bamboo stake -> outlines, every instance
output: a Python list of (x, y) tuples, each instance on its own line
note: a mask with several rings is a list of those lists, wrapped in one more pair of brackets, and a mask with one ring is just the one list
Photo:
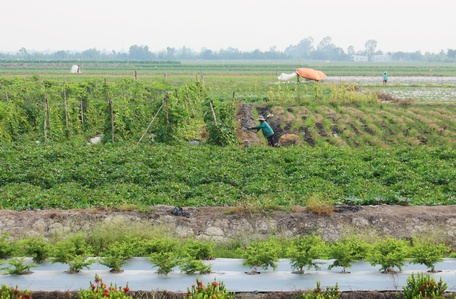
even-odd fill
[(46, 144), (47, 140), (47, 99), (45, 96), (44, 109), (43, 125), (44, 137), (44, 141)]
[(106, 93), (106, 100), (108, 101), (108, 105), (110, 110), (111, 122), (111, 138), (113, 144), (115, 141), (115, 130), (114, 115), (112, 101), (110, 98), (109, 100), (108, 93), (107, 78), (105, 78), (104, 81)]
[(165, 114), (166, 124), (169, 124), (169, 103), (170, 102), (166, 101), (166, 109), (165, 113), (166, 112)]
[(110, 98), (109, 103), (109, 104), (111, 119), (111, 128), (112, 132), (111, 133), (112, 138), (112, 142), (113, 144), (115, 140), (114, 135), (115, 126), (114, 121), (114, 115), (112, 101)]
[(80, 102), (80, 106), (81, 120), (81, 125), (84, 125), (84, 111), (83, 100), (81, 96)]
[(65, 122), (65, 126), (66, 130), (65, 133), (68, 140), (70, 136), (69, 127), (69, 120), (68, 111), (67, 102), (66, 85), (66, 81), (64, 81), (63, 90), (64, 100), (64, 104)]
[(212, 114), (214, 119), (215, 125), (219, 125), (217, 123), (217, 121), (214, 109), (213, 108), (212, 102), (210, 102), (210, 106), (212, 111)]
[(162, 103), (158, 110), (151, 121), (141, 137), (138, 142), (137, 144), (138, 146), (140, 142), (141, 142), (145, 135), (148, 131), (150, 127), (154, 121), (158, 114), (162, 108), (164, 104), (164, 102), (162, 102)]
[(189, 107), (190, 106), (192, 113), (192, 117), (195, 117), (195, 113), (194, 108), (191, 101), (189, 93), (188, 86), (186, 86), (186, 96), (188, 103)]
[(50, 114), (49, 101), (46, 93), (44, 94), (45, 98), (45, 104), (46, 114), (47, 116), (45, 121), (47, 121), (47, 130), (49, 130), (49, 136), (51, 136), (51, 129), (50, 118)]

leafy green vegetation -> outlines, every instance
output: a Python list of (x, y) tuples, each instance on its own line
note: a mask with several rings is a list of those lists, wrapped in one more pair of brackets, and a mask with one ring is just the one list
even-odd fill
[(258, 268), (266, 270), (270, 267), (275, 271), (277, 269), (277, 265), (280, 253), (280, 249), (278, 245), (277, 240), (272, 239), (265, 241), (254, 241), (247, 245), (243, 253), (244, 258), (243, 265), (251, 267), (252, 273), (256, 273)]
[(110, 298), (124, 299), (131, 298), (135, 298), (132, 296), (130, 296), (130, 290), (128, 286), (128, 281), (125, 287), (114, 285), (111, 282), (109, 285), (103, 281), (101, 277), (96, 274), (93, 282), (91, 281), (88, 289), (81, 289), (77, 295), (79, 299)]
[(22, 290), (18, 289), (18, 286), (14, 287), (5, 285), (6, 284), (1, 284), (0, 287), (0, 298), (3, 299), (16, 299), (20, 298), (25, 299), (31, 299), (32, 297), (32, 292), (25, 289)]
[(5, 259), (11, 257), (14, 253), (16, 248), (16, 244), (12, 243), (9, 239), (9, 235), (7, 232), (3, 232), (0, 236), (0, 262), (1, 260), (1, 259)]
[(376, 243), (372, 249), (367, 257), (367, 259), (373, 266), (377, 265), (381, 265), (380, 271), (384, 273), (395, 273), (394, 267), (397, 267), (399, 271), (402, 271), (402, 266), (406, 263), (408, 252), (408, 248), (409, 244), (404, 240), (389, 237)]
[(175, 252), (171, 251), (164, 251), (160, 252), (158, 252), (151, 254), (149, 258), (150, 262), (155, 266), (153, 267), (157, 267), (157, 274), (162, 275), (168, 275), (174, 268), (178, 266), (180, 261), (179, 260), (178, 256)]
[(403, 287), (403, 299), (430, 298), (445, 298), (445, 291), (449, 285), (447, 283), (443, 282), (442, 277), (437, 283), (435, 279), (428, 274), (418, 273), (415, 275), (413, 272), (407, 279), (407, 285)]
[(223, 282), (218, 282), (215, 280), (209, 283), (205, 287), (202, 282), (202, 281), (197, 278), (196, 283), (191, 286), (191, 288), (187, 288), (187, 293), (185, 294), (185, 298), (194, 299), (216, 298), (221, 299), (231, 299), (235, 298), (235, 294), (227, 290)]
[[(143, 65), (139, 63), (117, 69), (108, 76), (104, 65), (79, 76), (63, 77), (61, 67), (43, 77), (39, 67), (23, 77), (0, 76), (0, 208), (16, 210), (103, 208), (146, 211), (159, 204), (174, 206), (232, 206), (233, 210), (264, 211), (305, 206), (318, 214), (331, 215), (334, 204), (366, 205), (370, 204), (443, 205), (456, 203), (456, 125), (454, 105), (407, 98), (412, 86), (361, 86), (340, 82), (336, 84), (275, 84), (278, 70), (294, 70), (294, 63), (245, 65), (239, 64), (180, 65)], [(202, 260), (217, 257), (245, 257), (248, 266), (275, 269), (278, 258), (291, 258), (292, 269), (303, 272), (303, 266), (318, 268), (318, 259), (334, 258), (331, 267), (349, 268), (352, 262), (368, 257), (373, 264), (386, 271), (401, 267), (407, 262), (425, 264), (430, 270), (448, 251), (444, 245), (391, 239), (371, 244), (353, 238), (327, 244), (317, 236), (287, 241), (235, 241), (225, 244), (188, 240), (183, 243), (172, 237), (163, 237), (164, 232), (136, 231), (130, 228), (108, 233), (103, 229), (50, 244), (41, 239), (28, 239), (12, 242), (6, 233), (0, 236), (0, 259), (7, 259), (21, 271), (28, 271), (21, 256), (30, 256), (38, 263), (47, 260), (69, 264), (71, 272), (76, 272), (95, 261), (87, 256), (99, 256), (102, 264), (118, 272), (131, 256), (146, 256), (164, 276), (178, 266), (186, 273), (204, 273), (211, 270)], [(295, 134), (304, 142), (296, 146), (273, 148), (258, 146), (240, 147), (243, 131), (238, 108), (248, 104), (254, 117), (269, 111), (275, 115), (276, 126), (285, 133)], [(408, 65), (362, 64), (352, 65), (315, 63), (312, 67), (323, 68), (328, 75), (376, 75), (394, 67), (396, 75), (429, 75), (429, 65)], [(455, 75), (454, 65), (444, 65), (433, 73), (440, 75)], [(137, 80), (125, 78), (139, 66), (143, 67)], [(100, 144), (87, 144), (94, 135), (102, 137)], [(389, 95), (391, 91), (405, 94), (400, 99)], [(438, 88), (450, 91), (455, 86), (445, 85)], [(196, 141), (198, 146), (190, 146), (188, 141)], [(202, 296), (194, 288), (192, 296)]]
[(442, 243), (438, 244), (428, 239), (426, 239), (414, 237), (413, 240), (413, 246), (410, 251), (411, 262), (415, 264), (422, 264), (427, 266), (429, 272), (436, 272), (435, 267), (436, 263), (443, 261), (442, 255), (443, 256), (449, 253), (450, 249), (449, 247)]
[(341, 298), (341, 293), (338, 287), (338, 283), (337, 282), (335, 286), (329, 286), (325, 288), (321, 288), (321, 281), (317, 280), (316, 283), (316, 288), (307, 290), (307, 292), (302, 295), (302, 299), (336, 299)]
[(329, 253), (329, 258), (333, 259), (333, 261), (328, 267), (329, 270), (335, 267), (342, 267), (342, 273), (346, 273), (346, 269), (351, 267), (353, 262), (363, 260), (366, 256), (369, 251), (369, 244), (364, 242), (356, 237), (358, 236), (354, 236), (341, 239), (331, 244), (328, 249)]
[(14, 275), (19, 275), (30, 274), (31, 272), (30, 268), (36, 267), (39, 265), (34, 263), (33, 264), (27, 263), (25, 261), (25, 257), (15, 257), (13, 258), (8, 260), (8, 265), (4, 267), (0, 267), (0, 270), (4, 270), (7, 274)]
[(97, 261), (93, 258), (89, 258), (92, 252), (91, 248), (87, 243), (85, 238), (80, 234), (71, 236), (71, 237), (58, 243), (55, 245), (51, 261), (53, 263), (59, 263), (68, 264), (69, 268), (68, 273), (77, 273), (85, 268), (89, 269), (91, 264)]
[(212, 265), (208, 265), (204, 264), (202, 260), (196, 260), (190, 257), (189, 257), (182, 259), (179, 264), (181, 271), (187, 274), (195, 274), (193, 273), (206, 274), (211, 273), (212, 269)]
[(103, 252), (101, 257), (98, 260), (101, 265), (104, 265), (110, 268), (110, 271), (115, 273), (122, 272), (122, 266), (128, 263), (129, 258), (133, 257), (133, 254), (131, 250), (131, 244), (126, 241), (118, 242), (120, 241), (116, 241), (110, 245), (108, 249)]
[(128, 144), (105, 145), (41, 144), (3, 144), (0, 153), (2, 164), (0, 171), (0, 208), (14, 210), (59, 208), (63, 209), (105, 207), (146, 210), (157, 204), (165, 204), (173, 206), (215, 206), (249, 204), (256, 206), (289, 207), (300, 205), (304, 206), (307, 200), (318, 194), (327, 202), (357, 205), (372, 204), (439, 205), (456, 203), (456, 170), (454, 166), (456, 151), (450, 148), (408, 147), (383, 148), (289, 147), (278, 148), (250, 147), (187, 146), (147, 145), (132, 146)]
[[(412, 242), (387, 236), (377, 239), (364, 239), (357, 235), (347, 236), (337, 241), (326, 241), (314, 234), (284, 239), (274, 237), (264, 238), (248, 238), (235, 247), (230, 243), (206, 240), (182, 239), (177, 236), (172, 237), (164, 235), (152, 237), (142, 232), (131, 232), (124, 241), (125, 235), (116, 235), (115, 230), (105, 230), (105, 233), (114, 236), (111, 240), (101, 240), (95, 237), (98, 232), (87, 232), (83, 234), (55, 237), (48, 241), (41, 240), (39, 248), (44, 248), (50, 252), (49, 257), (42, 259), (39, 263), (47, 261), (69, 265), (68, 273), (75, 273), (84, 268), (89, 269), (91, 264), (95, 262), (97, 257), (100, 264), (105, 266), (115, 273), (122, 273), (122, 265), (127, 264), (132, 257), (148, 257), (153, 268), (157, 267), (157, 274), (166, 275), (178, 267), (184, 273), (210, 273), (212, 265), (206, 261), (226, 257), (220, 249), (232, 252), (230, 258), (243, 258), (243, 264), (252, 268), (252, 273), (256, 273), (258, 268), (276, 270), (279, 258), (286, 258), (290, 260), (290, 268), (297, 273), (304, 273), (304, 268), (318, 270), (326, 263), (328, 270), (338, 267), (349, 268), (353, 262), (366, 260), (373, 265), (379, 265), (384, 272), (393, 271), (393, 266), (400, 270), (406, 264), (422, 264), (431, 269), (454, 249), (441, 243), (433, 246), (428, 238), (414, 236)], [(19, 246), (31, 241), (30, 237), (21, 240), (5, 239), (2, 247), (15, 248), (8, 258), (0, 259), (0, 264), (6, 264), (2, 269), (15, 274), (24, 274), (37, 265), (24, 259), (24, 248)], [(220, 251), (212, 251), (217, 246)], [(143, 231), (149, 231), (144, 226)], [(100, 247), (98, 243), (105, 243)]]
[(34, 262), (38, 264), (43, 262), (50, 256), (51, 252), (51, 248), (50, 243), (46, 242), (42, 236), (38, 237), (29, 237), (25, 239), (21, 240), (19, 244), (20, 250), (26, 256), (32, 257)]
[(315, 235), (311, 234), (303, 237), (295, 238), (288, 249), (288, 255), (290, 258), (291, 266), (297, 273), (302, 274), (304, 273), (304, 266), (308, 269), (314, 268), (316, 270), (320, 270), (320, 264), (323, 264), (317, 260), (323, 256), (326, 249), (326, 245), (320, 236)]

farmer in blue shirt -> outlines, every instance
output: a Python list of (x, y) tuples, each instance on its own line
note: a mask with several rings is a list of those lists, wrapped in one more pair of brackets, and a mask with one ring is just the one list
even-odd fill
[(387, 72), (384, 72), (383, 77), (383, 84), (387, 84), (388, 78)]
[(275, 146), (274, 139), (274, 131), (266, 121), (266, 120), (263, 116), (259, 116), (258, 120), (260, 121), (260, 125), (253, 127), (247, 128), (250, 130), (256, 130), (257, 133), (260, 129), (261, 129), (264, 136), (268, 141), (268, 145), (273, 147)]

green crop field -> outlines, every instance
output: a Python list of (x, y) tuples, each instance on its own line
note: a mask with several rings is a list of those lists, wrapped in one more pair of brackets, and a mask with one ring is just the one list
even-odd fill
[[(305, 67), (323, 70), (329, 76), (380, 76), (385, 71), (398, 76), (456, 76), (456, 65), (452, 63), (360, 63), (347, 62), (293, 61), (252, 61), (248, 62), (240, 61), (211, 61), (207, 62), (197, 61), (152, 61), (148, 62), (142, 61), (103, 61), (97, 62), (85, 61), (0, 61), (0, 76), (23, 76), (40, 75), (48, 77), (72, 79), (91, 78), (95, 76), (133, 76), (136, 70), (139, 79), (146, 79), (150, 76), (161, 76), (165, 74), (173, 76), (213, 75), (226, 77), (233, 76), (269, 78), (275, 77), (283, 72), (289, 73), (300, 67)], [(80, 65), (81, 74), (70, 74), (71, 65)]]
[[(452, 84), (421, 83), (417, 84), (361, 84), (340, 81), (294, 84), (276, 84), (278, 74), (303, 66), (324, 69), (328, 76), (375, 76), (387, 70), (399, 75), (449, 78), (456, 75), (456, 68), (453, 64), (417, 65), (405, 64), (305, 63), (209, 63), (181, 62), (155, 63), (133, 62), (82, 62), (80, 75), (68, 73), (73, 62), (0, 62), (0, 69), (0, 192), (0, 209), (27, 209), (108, 207), (145, 209), (156, 204), (207, 206), (249, 204), (268, 208), (290, 208), (316, 198), (323, 203), (436, 205), (456, 203), (456, 146), (456, 108)], [(269, 113), (275, 115), (270, 121), (278, 137), (293, 136), (293, 144), (279, 141), (282, 147), (266, 148), (266, 139), (244, 129), (257, 124), (255, 117)], [(100, 144), (91, 144), (90, 139), (96, 136), (101, 138)], [(251, 146), (244, 147), (243, 140), (250, 140)]]

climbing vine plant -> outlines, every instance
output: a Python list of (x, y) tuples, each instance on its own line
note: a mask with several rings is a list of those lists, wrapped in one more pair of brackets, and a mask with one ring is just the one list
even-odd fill
[[(108, 80), (96, 79), (92, 81), (68, 82), (41, 80), (38, 76), (27, 79), (0, 79), (2, 90), (0, 98), (0, 142), (13, 142), (29, 140), (51, 141), (56, 142), (79, 140), (85, 142), (97, 135), (103, 135), (102, 142), (115, 142), (138, 141), (147, 127), (149, 134), (155, 134), (155, 141), (169, 144), (187, 140), (202, 140), (201, 133), (204, 125), (201, 99), (207, 98), (206, 91), (200, 81), (176, 87), (165, 81), (158, 80), (154, 82), (139, 82), (132, 79)], [(153, 117), (160, 110), (152, 126), (148, 127)]]
[(236, 106), (234, 102), (225, 102), (214, 100), (208, 98), (204, 103), (204, 121), (206, 125), (206, 130), (208, 131), (209, 135), (207, 142), (211, 144), (225, 146), (231, 145), (239, 143), (236, 133), (235, 117)]

